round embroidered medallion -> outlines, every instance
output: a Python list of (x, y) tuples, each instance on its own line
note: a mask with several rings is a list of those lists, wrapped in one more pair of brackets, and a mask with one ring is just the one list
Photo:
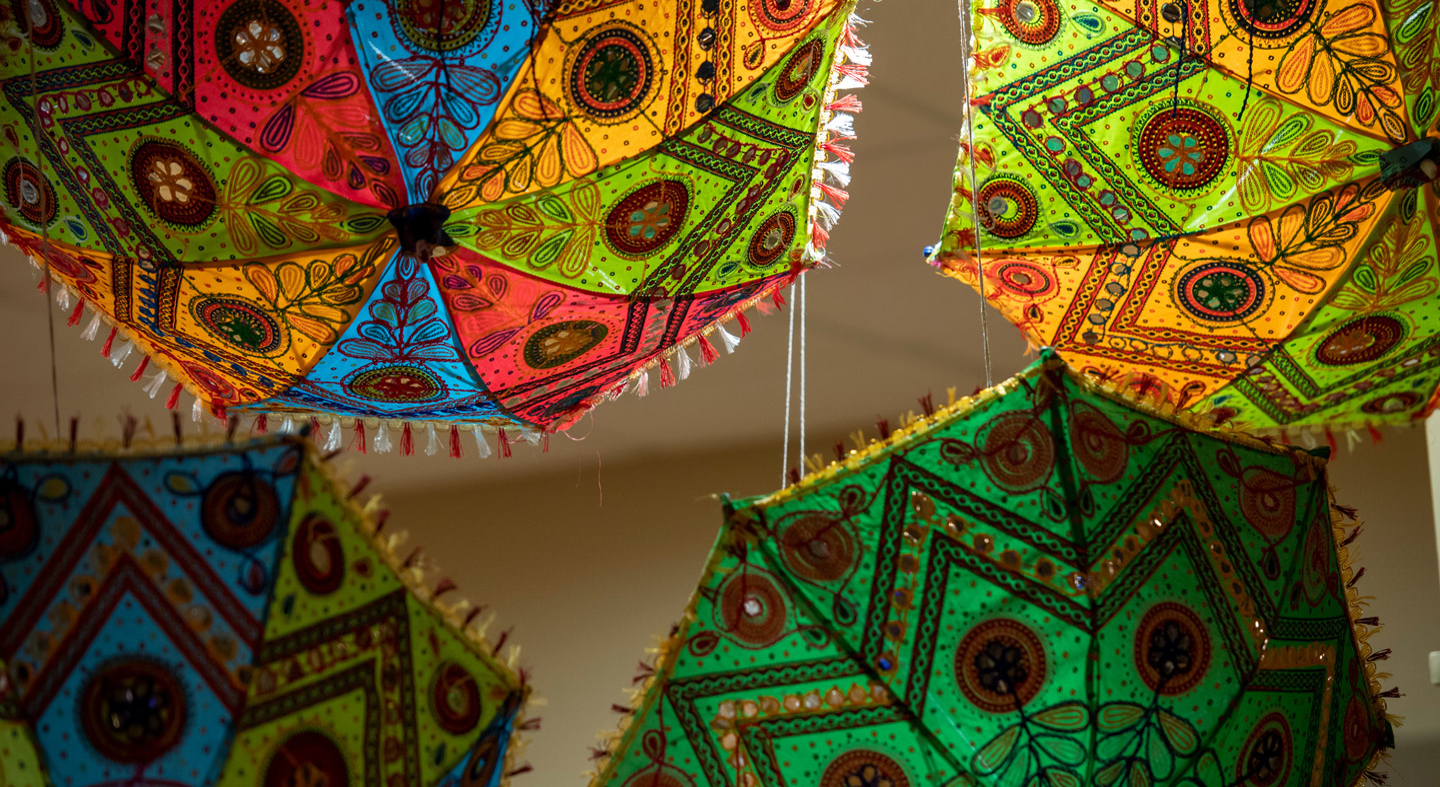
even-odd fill
[(257, 473), (244, 471), (223, 473), (206, 488), (201, 501), (201, 522), (206, 534), (222, 546), (234, 550), (242, 550), (258, 545), (270, 537), (279, 521), (281, 510), (280, 502), (273, 486)]
[(286, 738), (270, 756), (261, 783), (263, 787), (349, 787), (349, 771), (344, 754), (336, 743), (323, 733), (316, 730), (307, 729), (295, 733)]
[(793, 99), (803, 91), (824, 63), (826, 51), (823, 42), (819, 39), (813, 39), (798, 47), (788, 56), (775, 83), (775, 91), (777, 99), (788, 102)]
[(670, 242), (683, 226), (690, 199), (688, 190), (683, 182), (676, 180), (660, 180), (645, 185), (627, 195), (608, 212), (605, 225), (605, 237), (612, 249), (623, 256), (638, 258), (650, 255)]
[(81, 710), (82, 729), (90, 742), (101, 755), (115, 762), (142, 765), (158, 759), (179, 742), (186, 720), (185, 692), (178, 678), (167, 668), (146, 660), (131, 658), (108, 665), (89, 678), (82, 691)]
[(358, 397), (373, 401), (395, 404), (406, 404), (430, 401), (441, 397), (446, 391), (446, 387), (436, 375), (426, 369), (413, 365), (404, 364), (379, 367), (361, 371), (352, 376), (345, 384), (350, 393)]
[(807, 514), (787, 524), (778, 539), (788, 567), (796, 574), (811, 580), (825, 582), (837, 580), (844, 576), (854, 564), (857, 554), (856, 545), (848, 527), (837, 518), (822, 514)]
[(245, 353), (270, 354), (280, 351), (285, 335), (276, 321), (258, 306), (242, 299), (219, 296), (196, 298), (191, 304), (190, 308), (195, 320), (213, 336)]
[(437, 668), (431, 689), (431, 701), (439, 724), (445, 731), (458, 735), (468, 733), (477, 725), (482, 714), (482, 705), (478, 685), (475, 679), (466, 669), (454, 662), (444, 662)]
[(294, 16), (286, 6), (276, 0), (239, 0), (224, 10), (217, 22), (215, 32), (215, 52), (220, 65), (230, 77), (243, 86), (259, 90), (271, 90), (287, 83), (297, 75), (305, 59), (303, 34)]
[(523, 353), (525, 362), (532, 368), (541, 370), (559, 367), (576, 359), (600, 345), (608, 334), (609, 330), (603, 323), (585, 320), (573, 320), (553, 323), (538, 330), (525, 342)]
[(492, 21), (493, 11), (491, 0), (396, 0), (394, 7), (394, 17), (404, 36), (418, 47), (433, 53), (450, 53), (473, 45)]
[(1338, 327), (1322, 340), (1316, 347), (1316, 359), (1321, 363), (1332, 366), (1348, 366), (1366, 363), (1377, 360), (1403, 341), (1407, 332), (1405, 325), (1395, 318), (1380, 313), (1356, 318)]
[(12, 158), (5, 166), (3, 174), (5, 200), (7, 205), (16, 210), (32, 225), (44, 227), (54, 223), (58, 209), (56, 195), (53, 187), (36, 166), (20, 158)]
[(1208, 669), (1211, 657), (1211, 646), (1207, 630), (1198, 617), (1188, 608), (1173, 602), (1162, 602), (1150, 608), (1136, 629), (1135, 652), (1136, 668), (1147, 686), (1165, 696), (1174, 696), (1190, 690), (1200, 683)]
[(190, 152), (177, 144), (159, 140), (148, 140), (137, 146), (131, 154), (130, 171), (133, 185), (141, 200), (162, 220), (183, 227), (197, 227), (207, 223), (216, 210), (216, 188), (208, 171)]
[(1000, 238), (1011, 239), (1022, 237), (1034, 227), (1038, 219), (1039, 211), (1038, 201), (1029, 187), (1018, 179), (1010, 176), (995, 176), (986, 181), (978, 191), (979, 202), (977, 207), (981, 226), (990, 233)]
[(623, 120), (639, 109), (648, 99), (656, 79), (654, 63), (646, 43), (641, 36), (627, 25), (617, 25), (592, 32), (582, 44), (572, 48), (568, 61), (566, 88), (575, 106), (593, 118), (614, 121)]
[(1010, 618), (999, 618), (982, 622), (970, 630), (961, 641), (956, 651), (955, 672), (957, 684), (966, 698), (979, 709), (994, 713), (1007, 713), (1015, 711), (1037, 695), (1046, 677), (1046, 658), (1040, 638), (1025, 624)]
[(849, 751), (835, 758), (826, 769), (820, 779), (818, 787), (910, 787), (910, 780), (900, 764), (890, 757), (874, 751), (861, 749)]
[(1179, 191), (1205, 187), (1219, 175), (1228, 159), (1230, 146), (1225, 125), (1209, 114), (1189, 106), (1174, 108), (1164, 107), (1157, 111), (1145, 122), (1136, 142), (1136, 148), (1141, 164), (1149, 175), (1165, 187)]
[(780, 260), (795, 239), (796, 227), (796, 220), (794, 215), (788, 211), (782, 211), (772, 215), (763, 222), (751, 238), (747, 251), (748, 264), (755, 268), (767, 268)]
[(292, 547), (292, 563), (301, 584), (310, 592), (316, 595), (325, 595), (335, 592), (341, 586), (345, 571), (344, 554), (339, 534), (333, 523), (319, 513), (312, 513), (305, 516), (297, 528)]
[(1263, 303), (1266, 292), (1265, 281), (1253, 270), (1242, 264), (1230, 262), (1214, 262), (1200, 265), (1180, 276), (1176, 284), (1176, 298), (1184, 309), (1202, 320), (1228, 322), (1243, 320), (1256, 312)]

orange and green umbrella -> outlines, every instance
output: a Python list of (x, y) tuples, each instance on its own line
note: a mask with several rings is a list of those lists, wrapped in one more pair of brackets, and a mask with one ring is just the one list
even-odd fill
[(930, 258), (939, 269), (978, 288), (1036, 346), (1055, 346), (1075, 367), (1140, 389), (1161, 391), (1174, 406), (1213, 409), (1217, 417), (1261, 429), (1399, 424), (1428, 414), (1440, 382), (1437, 233), (1440, 220), (1437, 11), (1430, 2), (1214, 0), (1078, 3), (1061, 0), (981, 0), (962, 5), (970, 30), (968, 113), (945, 233)]

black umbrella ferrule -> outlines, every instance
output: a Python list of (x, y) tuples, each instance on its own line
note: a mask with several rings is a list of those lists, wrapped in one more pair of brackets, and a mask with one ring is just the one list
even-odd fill
[(1434, 181), (1440, 176), (1440, 137), (1431, 136), (1380, 154), (1380, 172), (1383, 184), (1390, 190), (1418, 187)]
[(451, 214), (450, 209), (440, 204), (426, 202), (397, 208), (389, 212), (388, 219), (396, 229), (402, 253), (427, 261), (434, 254), (443, 253), (445, 249), (455, 244), (443, 227)]

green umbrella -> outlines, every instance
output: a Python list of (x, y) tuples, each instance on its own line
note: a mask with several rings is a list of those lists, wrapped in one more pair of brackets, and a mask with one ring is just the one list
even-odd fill
[(1343, 546), (1355, 529), (1351, 512), (1334, 505), (1326, 484), (1324, 458), (1150, 412), (1072, 373), (1048, 353), (1018, 377), (921, 420), (770, 497), (733, 501), (698, 589), (640, 692), (637, 707), (606, 750), (596, 787), (807, 786), (827, 787), (920, 787), (924, 785), (1274, 787), (1355, 784), (1393, 741), (1373, 663), (1385, 657), (1365, 644), (1374, 620), (1361, 617)]

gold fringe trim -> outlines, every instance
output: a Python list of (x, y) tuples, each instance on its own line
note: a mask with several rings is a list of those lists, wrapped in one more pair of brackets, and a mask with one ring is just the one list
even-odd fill
[[(1378, 717), (1395, 727), (1401, 726), (1403, 719), (1389, 712), (1385, 698), (1380, 695), (1382, 691), (1381, 681), (1392, 677), (1389, 673), (1381, 672), (1377, 661), (1369, 660), (1374, 651), (1368, 639), (1380, 629), (1380, 625), (1368, 626), (1358, 622), (1364, 615), (1365, 607), (1370, 597), (1361, 596), (1358, 589), (1353, 586), (1355, 572), (1348, 546), (1343, 542), (1364, 524), (1357, 516), (1353, 522), (1347, 523), (1345, 515), (1337, 504), (1334, 487), (1329, 485), (1327, 476), (1327, 495), (1333, 539), (1348, 609), (1348, 614), (1355, 643), (1363, 664), (1373, 707)], [(1373, 771), (1388, 761), (1390, 750), (1382, 748), (1375, 753), (1365, 767), (1365, 771)], [(1361, 784), (1367, 777), (1363, 772), (1351, 786)]]
[(1022, 382), (1037, 379), (1042, 373), (1062, 368), (1068, 379), (1086, 391), (1177, 426), (1221, 440), (1273, 454), (1286, 455), (1312, 467), (1323, 468), (1327, 460), (1302, 450), (1267, 440), (1229, 425), (1217, 425), (1207, 414), (1177, 409), (1164, 398), (1139, 396), (1117, 381), (1102, 381), (1071, 368), (1052, 350), (1043, 359), (1015, 376), (970, 396), (955, 398), (955, 388), (949, 389), (950, 402), (929, 416), (915, 417), (913, 412), (900, 417), (901, 426), (884, 438), (867, 438), (862, 429), (852, 433), (851, 439), (855, 446), (844, 459), (825, 464), (807, 457), (806, 462), (811, 471), (798, 482), (762, 498), (754, 505), (769, 506), (781, 503), (816, 486), (821, 485), (856, 471), (884, 453), (895, 452), (922, 438), (929, 432), (963, 416), (971, 414), (1018, 389)]

